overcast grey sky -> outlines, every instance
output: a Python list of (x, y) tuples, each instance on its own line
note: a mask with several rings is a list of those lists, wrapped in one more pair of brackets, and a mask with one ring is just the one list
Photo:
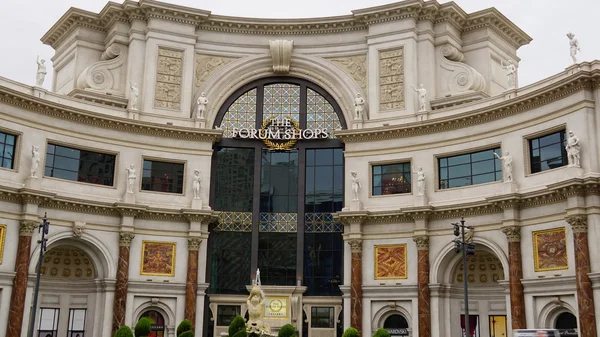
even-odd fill
[[(580, 41), (581, 51), (578, 57), (579, 62), (600, 59), (599, 26), (600, 0), (455, 0), (468, 13), (494, 6), (534, 39), (530, 44), (521, 48), (518, 53), (521, 60), (519, 67), (519, 86), (525, 86), (562, 71), (571, 64), (568, 40), (565, 33), (572, 31)], [(0, 58), (0, 76), (31, 85), (35, 84), (36, 58), (38, 54), (49, 62), (54, 53), (53, 49), (41, 43), (40, 39), (55, 22), (72, 6), (98, 13), (106, 4), (108, 0), (0, 0), (0, 42), (3, 52)], [(207, 10), (215, 14), (237, 16), (271, 18), (298, 18), (330, 16), (351, 14), (351, 10), (364, 8), (394, 2), (393, 0), (301, 0), (297, 1), (255, 0), (226, 0), (210, 1), (188, 0), (162, 0), (170, 3)], [(44, 83), (45, 87), (49, 89), (53, 73), (49, 72)]]

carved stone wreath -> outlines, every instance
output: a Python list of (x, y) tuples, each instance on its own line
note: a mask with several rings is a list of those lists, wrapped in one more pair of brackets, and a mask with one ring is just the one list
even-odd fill
[[(269, 150), (282, 151), (290, 150), (297, 141), (298, 140), (293, 138), (281, 143), (276, 143), (266, 138), (263, 141), (267, 146)], [(276, 117), (272, 116), (263, 121), (261, 126), (261, 130), (266, 130), (266, 129)], [(300, 133), (300, 128), (298, 122), (288, 116), (286, 116), (287, 119), (290, 120), (296, 132)]]

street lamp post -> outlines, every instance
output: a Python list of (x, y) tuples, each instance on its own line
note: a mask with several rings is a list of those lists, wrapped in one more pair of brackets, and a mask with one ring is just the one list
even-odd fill
[(37, 241), (40, 245), (40, 251), (38, 263), (36, 269), (36, 280), (33, 297), (33, 302), (32, 309), (30, 315), (29, 329), (28, 333), (28, 337), (33, 337), (34, 333), (34, 329), (36, 314), (39, 289), (40, 284), (41, 264), (42, 266), (43, 255), (46, 250), (47, 239), (46, 236), (48, 233), (50, 224), (47, 220), (47, 216), (45, 212), (42, 223), (39, 224), (38, 232), (41, 232), (41, 239)]
[(469, 313), (468, 290), (467, 260), (467, 255), (475, 255), (475, 246), (472, 242), (468, 242), (465, 239), (465, 229), (471, 229), (474, 227), (465, 225), (464, 216), (459, 223), (452, 223), (455, 239), (454, 241), (456, 254), (462, 251), (463, 271), (464, 301), (465, 312), (464, 316), (465, 328), (465, 337), (471, 337), (470, 332), (470, 317)]

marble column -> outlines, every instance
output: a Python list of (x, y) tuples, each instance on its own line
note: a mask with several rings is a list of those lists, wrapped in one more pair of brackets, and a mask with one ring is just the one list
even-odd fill
[(595, 308), (593, 294), (592, 284), (588, 275), (590, 272), (590, 259), (588, 241), (588, 236), (587, 215), (573, 215), (566, 218), (566, 220), (571, 226), (573, 231), (575, 258), (576, 278), (578, 313), (580, 324), (580, 337), (597, 337), (596, 331)]
[(509, 281), (510, 293), (511, 313), (512, 329), (526, 329), (524, 290), (521, 280), (523, 278), (522, 265), (521, 243), (520, 226), (508, 226), (501, 229), (508, 239), (509, 263)]
[(6, 334), (7, 337), (20, 337), (23, 323), (23, 319), (25, 304), (25, 300), (27, 288), (28, 274), (30, 259), (32, 234), (35, 229), (39, 227), (39, 223), (32, 221), (23, 221), (20, 223), (18, 244), (15, 268), (15, 276), (11, 296), (7, 331)]
[(113, 321), (112, 334), (114, 335), (119, 328), (125, 324), (125, 317), (127, 297), (128, 273), (129, 269), (130, 247), (131, 241), (134, 237), (134, 234), (130, 232), (121, 232), (119, 235), (119, 254), (116, 279), (113, 308)]
[(187, 267), (186, 288), (185, 307), (184, 318), (190, 321), (192, 325), (192, 329), (194, 330), (196, 319), (197, 296), (198, 288), (198, 263), (199, 249), (202, 239), (197, 237), (188, 238), (188, 262)]
[(359, 331), (359, 335), (361, 335), (362, 327), (362, 299), (363, 295), (362, 288), (362, 241), (357, 239), (348, 241), (351, 248), (351, 285), (350, 289), (351, 295), (351, 327), (355, 328)]
[(429, 237), (425, 236), (417, 236), (413, 238), (417, 246), (418, 258), (418, 310), (419, 330), (417, 335), (420, 337), (431, 337), (431, 323), (430, 300), (429, 277)]

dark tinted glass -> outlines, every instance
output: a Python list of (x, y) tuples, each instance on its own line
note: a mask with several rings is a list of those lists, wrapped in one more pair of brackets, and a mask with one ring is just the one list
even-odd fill
[(47, 148), (45, 171), (45, 176), (108, 186), (112, 186), (114, 181), (114, 171), (116, 156), (102, 153), (49, 144)]
[(567, 165), (567, 154), (564, 146), (565, 142), (565, 131), (563, 130), (558, 132), (529, 140), (530, 152), (531, 173), (535, 173), (563, 166)]
[(438, 158), (439, 176), (439, 188), (442, 189), (466, 186), (502, 180), (502, 166), (501, 161), (494, 156), (495, 153), (501, 156), (500, 148), (496, 148), (472, 153), (449, 157)]

